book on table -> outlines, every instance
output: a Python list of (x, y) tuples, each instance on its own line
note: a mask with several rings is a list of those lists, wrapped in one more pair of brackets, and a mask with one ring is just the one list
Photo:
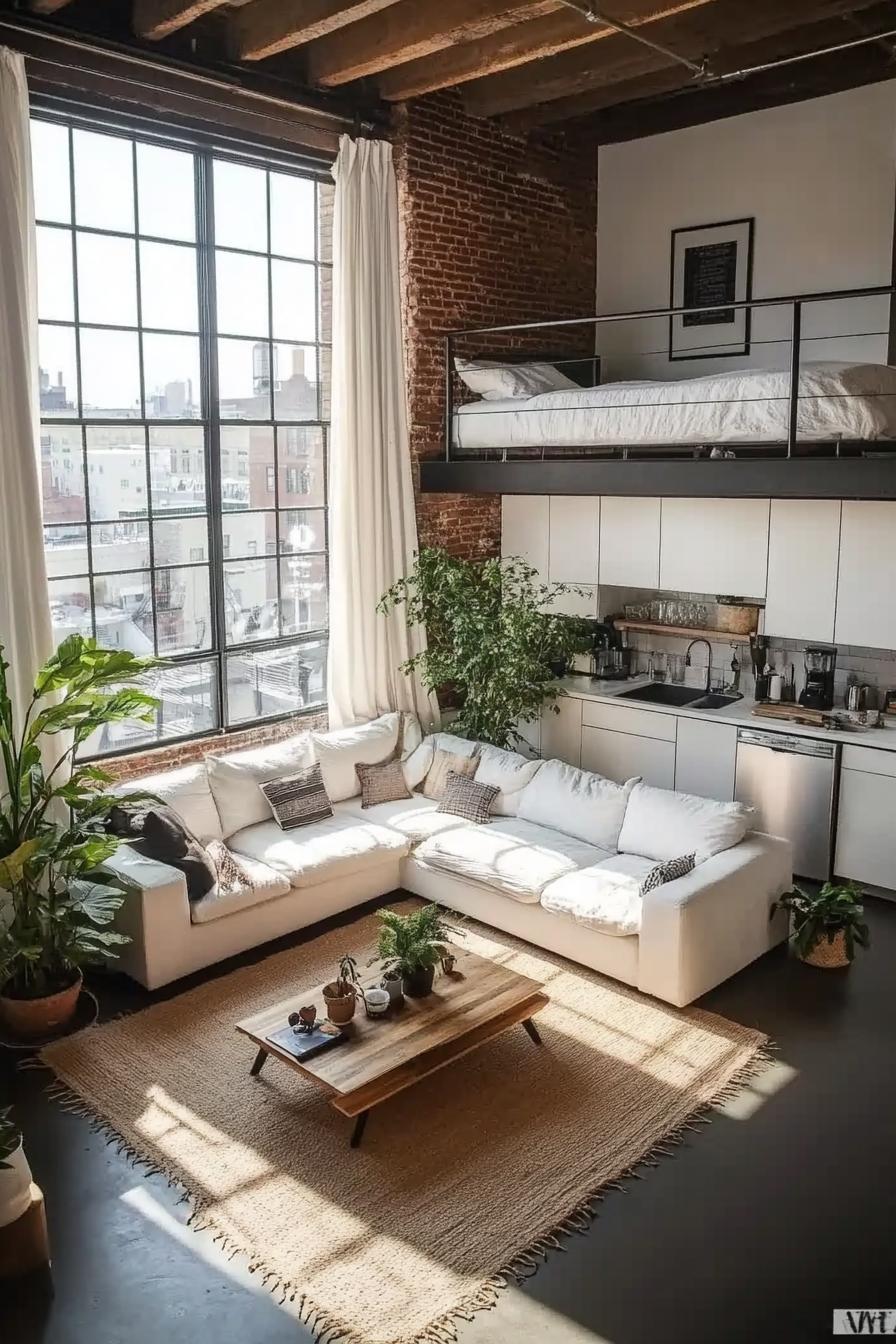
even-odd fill
[(316, 1025), (311, 1032), (301, 1031), (297, 1032), (289, 1025), (267, 1035), (265, 1039), (297, 1060), (308, 1059), (349, 1039), (342, 1031), (335, 1031)]

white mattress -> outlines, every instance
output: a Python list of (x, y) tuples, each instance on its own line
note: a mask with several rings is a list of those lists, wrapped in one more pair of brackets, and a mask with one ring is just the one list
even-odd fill
[[(454, 442), (459, 449), (604, 445), (770, 443), (788, 439), (790, 374), (786, 371), (735, 370), (727, 373), (673, 381), (618, 382), (596, 387), (545, 393), (526, 399), (472, 402), (459, 407), (454, 418)], [(896, 438), (896, 368), (885, 365), (817, 362), (803, 365), (799, 379), (798, 438), (809, 440)]]

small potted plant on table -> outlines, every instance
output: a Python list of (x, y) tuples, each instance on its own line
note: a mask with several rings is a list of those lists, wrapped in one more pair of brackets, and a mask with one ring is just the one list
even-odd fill
[(339, 1026), (346, 1025), (353, 1018), (356, 1005), (358, 977), (356, 960), (348, 955), (344, 955), (340, 961), (337, 978), (323, 987), (323, 996), (326, 1004), (328, 1016), (331, 1022)]
[(791, 922), (789, 941), (799, 958), (808, 964), (824, 968), (837, 968), (847, 966), (854, 960), (856, 945), (867, 949), (870, 944), (869, 930), (863, 919), (862, 890), (854, 883), (839, 884), (828, 882), (817, 892), (808, 893), (798, 888), (780, 898), (772, 907), (772, 915), (778, 909), (788, 910)]
[(376, 912), (382, 923), (378, 940), (378, 955), (388, 973), (395, 970), (400, 974), (403, 993), (409, 997), (424, 997), (432, 991), (435, 969), (452, 952), (445, 940), (454, 931), (443, 921), (438, 906), (431, 904), (404, 916), (388, 909)]

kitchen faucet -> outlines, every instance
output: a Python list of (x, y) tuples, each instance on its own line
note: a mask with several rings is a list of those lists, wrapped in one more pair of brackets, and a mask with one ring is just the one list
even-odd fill
[(710, 642), (704, 638), (695, 638), (689, 643), (685, 657), (685, 663), (688, 667), (692, 666), (691, 653), (691, 649), (697, 644), (704, 644), (707, 649), (707, 662), (705, 688), (705, 692), (709, 693), (711, 689), (712, 663), (712, 650)]

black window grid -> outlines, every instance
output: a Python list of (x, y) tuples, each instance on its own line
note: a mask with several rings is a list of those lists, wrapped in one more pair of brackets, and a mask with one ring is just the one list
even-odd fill
[[(320, 260), (320, 192), (323, 175), (195, 147), (186, 151), (193, 155), (196, 231), (194, 241), (140, 232), (137, 143), (167, 143), (100, 127), (92, 128), (130, 143), (134, 230), (128, 231), (79, 224), (76, 207), (74, 137), (76, 121), (42, 115), (35, 118), (63, 125), (67, 129), (70, 221), (36, 218), (37, 226), (70, 233), (72, 260), (72, 321), (40, 318), (40, 326), (62, 328), (74, 334), (76, 409), (65, 416), (41, 412), (46, 429), (80, 429), (85, 515), (77, 520), (44, 523), (45, 533), (84, 527), (87, 570), (51, 576), (55, 582), (86, 580), (89, 586), (91, 631), (96, 638), (96, 583), (108, 577), (149, 576), (152, 599), (153, 647), (159, 646), (156, 575), (187, 570), (204, 570), (208, 573), (210, 646), (163, 656), (173, 667), (210, 664), (215, 668), (214, 727), (178, 737), (158, 731), (157, 738), (102, 755), (126, 754), (160, 742), (168, 743), (246, 729), (246, 719), (231, 722), (228, 710), (227, 661), (237, 657), (323, 646), (325, 666), (328, 624), (297, 633), (284, 633), (281, 568), (289, 559), (322, 559), (325, 589), (329, 590), (328, 447), (329, 420), (323, 418), (324, 385), (322, 352), (331, 350), (331, 342), (321, 340), (321, 275), (332, 273), (332, 262)], [(246, 164), (265, 173), (267, 240), (271, 240), (271, 173), (290, 173), (314, 183), (314, 259), (215, 244), (213, 165), (216, 160)], [(221, 417), (219, 400), (218, 341), (225, 338), (266, 345), (269, 371), (273, 374), (275, 345), (314, 350), (317, 371), (316, 416), (297, 418), (277, 416), (273, 375), (269, 378), (267, 417)], [(77, 245), (78, 233), (126, 239), (134, 244), (137, 325), (90, 322), (80, 320)], [(84, 415), (81, 334), (85, 330), (123, 331), (137, 334), (140, 416)], [(88, 430), (117, 428), (142, 431), (146, 509), (127, 517), (93, 517), (89, 467)], [(143, 326), (140, 242), (159, 243), (194, 251), (197, 265), (198, 330)], [(147, 416), (143, 336), (189, 337), (199, 342), (199, 415), (187, 417)], [(215, 308), (215, 260), (218, 250), (266, 258), (268, 335), (257, 337), (217, 331)], [(205, 509), (156, 508), (153, 489), (151, 430), (167, 428), (201, 428), (204, 442)], [(274, 502), (271, 508), (226, 509), (221, 487), (221, 429), (270, 429), (273, 442)], [(243, 560), (275, 565), (278, 633), (274, 638), (227, 642), (225, 605), (226, 565)], [(314, 278), (314, 341), (274, 334), (272, 272), (277, 260), (311, 266)], [(281, 434), (293, 428), (319, 431), (322, 480), (312, 499), (281, 504)], [(93, 528), (128, 521), (147, 524), (149, 564), (125, 569), (97, 569), (94, 560)], [(208, 559), (202, 561), (156, 562), (154, 523), (202, 517), (206, 521)], [(239, 551), (223, 554), (222, 519), (271, 513), (275, 521), (275, 552), (247, 555)], [(298, 552), (283, 546), (284, 515), (295, 510), (321, 514), (324, 546)], [(303, 711), (258, 716), (269, 723)], [(316, 712), (324, 703), (316, 701), (303, 712)]]

